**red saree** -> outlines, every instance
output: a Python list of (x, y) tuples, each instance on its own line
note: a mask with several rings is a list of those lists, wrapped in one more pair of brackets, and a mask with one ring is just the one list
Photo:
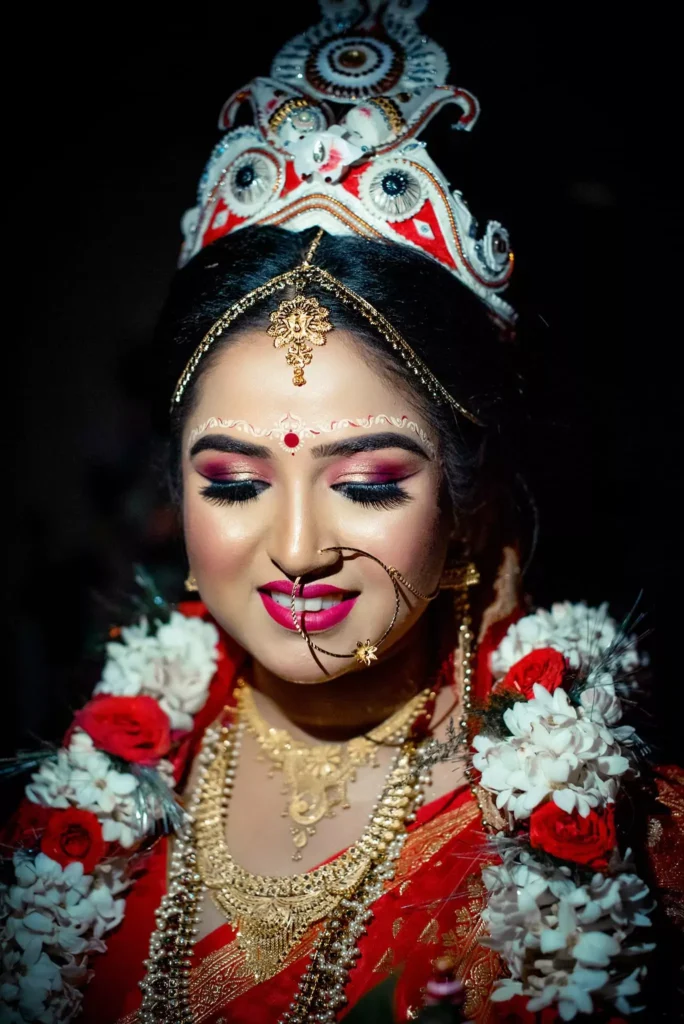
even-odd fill
[[(497, 956), (479, 945), (482, 928), (479, 918), (484, 891), (480, 878), (480, 864), (485, 852), (480, 810), (468, 787), (463, 787), (424, 806), (413, 824), (393, 880), (374, 906), (374, 919), (358, 946), (361, 954), (346, 990), (348, 1009), (393, 971), (401, 977), (396, 992), (397, 1021), (409, 1020), (422, 1002), (421, 990), (432, 973), (431, 961), (446, 953), (456, 960), (468, 992), (467, 1015), (482, 1023), (494, 1020), (494, 1007), (486, 998), (499, 969)], [(198, 1024), (247, 1024), (275, 1020), (288, 1008), (305, 967), (305, 960), (321, 925), (314, 925), (291, 952), (277, 976), (257, 985), (248, 973), (232, 927), (226, 923), (196, 944), (190, 989), (192, 1012)], [(166, 887), (166, 841), (162, 841), (149, 853), (128, 896), (125, 917), (118, 930), (107, 937), (107, 952), (93, 961), (94, 976), (86, 991), (82, 1019), (87, 1022), (133, 1024), (142, 997), (138, 985), (144, 974), (150, 936), (155, 926), (154, 915)], [(196, 729), (177, 759), (177, 777), (184, 775), (195, 754), (205, 728), (216, 718), (229, 696), (244, 654), (224, 637), (219, 668), (211, 686), (208, 702), (196, 718)], [(488, 652), (517, 613), (488, 631), (480, 650), (476, 689), (484, 694), (492, 682), (486, 669)]]

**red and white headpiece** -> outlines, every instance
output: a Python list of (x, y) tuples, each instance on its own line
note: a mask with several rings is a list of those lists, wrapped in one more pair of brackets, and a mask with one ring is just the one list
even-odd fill
[[(480, 297), (497, 317), (509, 323), (516, 319), (512, 308), (501, 296), (512, 271), (513, 258), (506, 229), (491, 220), (481, 233), (460, 192), (453, 190), (418, 138), (425, 125), (448, 103), (461, 108), (455, 128), (471, 130), (480, 112), (476, 98), (466, 90), (445, 84), (449, 66), (444, 50), (418, 30), (416, 23), (428, 0), (319, 0), (324, 20), (287, 43), (275, 58), (269, 78), (259, 77), (232, 95), (221, 111), (220, 127), (227, 131), (213, 152), (200, 181), (197, 205), (184, 214), (181, 265), (214, 240), (250, 225), (275, 225), (298, 232), (316, 225), (332, 235), (356, 235), (408, 245), (433, 258)], [(234, 128), (238, 112), (244, 104), (252, 105), (254, 126)], [(337, 121), (330, 104), (344, 112)]]

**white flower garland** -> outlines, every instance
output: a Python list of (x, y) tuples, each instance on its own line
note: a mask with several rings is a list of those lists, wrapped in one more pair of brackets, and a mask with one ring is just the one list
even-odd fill
[[(23, 1024), (26, 1020), (49, 1024), (73, 1020), (81, 1008), (82, 988), (93, 974), (88, 965), (89, 954), (106, 952), (103, 936), (122, 921), (125, 903), (122, 895), (131, 883), (130, 852), (112, 856), (98, 863), (87, 876), (78, 860), (64, 867), (40, 851), (36, 855), (20, 849), (13, 855), (15, 885), (0, 887), (0, 919), (2, 926), (0, 981), (0, 1024)], [(121, 640), (107, 644), (107, 660), (95, 694), (155, 697), (174, 730), (190, 731), (195, 713), (203, 706), (216, 668), (218, 632), (211, 623), (173, 611), (167, 623), (151, 625), (144, 617), (138, 625), (121, 630)], [(137, 792), (142, 783), (140, 774), (123, 770), (120, 762), (95, 747), (89, 735), (78, 726), (72, 730), (67, 745), (39, 767), (25, 790), (31, 802), (55, 810), (75, 808), (93, 813), (100, 823), (103, 839), (128, 851), (136, 847), (150, 830), (141, 812)], [(173, 767), (163, 758), (153, 768), (163, 786), (174, 787)], [(152, 817), (161, 819), (164, 810), (148, 792), (142, 797), (152, 808)]]
[[(636, 737), (631, 726), (617, 726), (623, 713), (617, 688), (625, 688), (624, 677), (642, 664), (633, 641), (623, 635), (602, 605), (599, 609), (565, 603), (523, 618), (511, 626), (490, 661), (496, 681), (493, 693), (505, 698), (505, 687), (517, 679), (518, 691), (502, 715), (503, 728), (482, 730), (473, 740), (472, 766), (481, 773), (480, 785), (492, 794), (509, 827), (492, 841), (502, 861), (483, 869), (483, 880), (490, 895), (482, 916), (490, 936), (483, 942), (500, 953), (511, 977), (498, 981), (491, 998), (498, 1002), (525, 995), (530, 1013), (555, 1004), (562, 1020), (571, 1020), (579, 1013), (593, 1014), (595, 998), (626, 1016), (642, 1008), (630, 1001), (640, 992), (646, 969), (638, 959), (655, 946), (643, 940), (641, 929), (649, 928), (654, 904), (646, 884), (635, 874), (627, 853), (624, 862), (613, 848), (599, 870), (583, 862), (580, 848), (576, 860), (562, 860), (552, 834), (546, 848), (537, 831), (533, 845), (530, 828), (536, 812), (551, 802), (581, 828), (583, 819), (612, 813), (621, 777), (635, 770), (631, 749)], [(536, 684), (528, 656), (548, 649), (559, 652), (566, 663), (568, 684)], [(526, 657), (531, 695), (520, 687), (519, 674)], [(542, 657), (536, 671), (543, 673)]]

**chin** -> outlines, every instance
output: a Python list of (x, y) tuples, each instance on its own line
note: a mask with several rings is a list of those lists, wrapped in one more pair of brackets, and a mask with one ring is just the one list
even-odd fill
[[(361, 669), (353, 657), (346, 659), (331, 658), (317, 652), (312, 652), (299, 635), (295, 634), (277, 638), (270, 642), (259, 641), (243, 644), (254, 659), (269, 672), (289, 682), (305, 685), (316, 685)], [(357, 642), (328, 640), (326, 632), (314, 634), (312, 639), (323, 646), (330, 645), (330, 649), (353, 650)]]

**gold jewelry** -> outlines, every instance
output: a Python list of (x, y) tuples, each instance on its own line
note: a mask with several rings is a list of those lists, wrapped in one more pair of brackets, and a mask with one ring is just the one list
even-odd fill
[(326, 342), (325, 334), (334, 328), (328, 319), (328, 309), (320, 305), (317, 298), (298, 295), (293, 300), (283, 300), (275, 311), (270, 314), (271, 325), (267, 331), (268, 335), (274, 338), (274, 348), (280, 348), (287, 345), (286, 360), (287, 364), (293, 367), (293, 385), (298, 386), (305, 385), (304, 368), (311, 363), (313, 354), (312, 345), (321, 346)]
[(465, 590), (474, 585), (477, 585), (480, 581), (480, 575), (478, 570), (473, 562), (446, 567), (444, 569), (438, 585), (438, 590), (444, 590), (449, 589), (458, 591)]
[(423, 690), (377, 727), (342, 744), (311, 744), (295, 739), (285, 730), (270, 727), (258, 710), (252, 689), (240, 679), (235, 694), (241, 720), (273, 767), (270, 774), (277, 770), (283, 771), (289, 796), (287, 807), (282, 814), (294, 823), (290, 829), (296, 850), (292, 858), (295, 862), (302, 859), (301, 851), (315, 832), (317, 824), (325, 817), (333, 817), (338, 806), (348, 810), (347, 786), (355, 779), (357, 768), (367, 765), (378, 766), (377, 747), (382, 744), (401, 745), (406, 741), (412, 726), (425, 709), (426, 703), (436, 695), (429, 689)]
[(400, 356), (407, 366), (438, 403), (445, 402), (476, 425), (482, 426), (484, 422), (453, 398), (409, 344), (382, 314), (365, 299), (348, 288), (326, 270), (310, 262), (323, 235), (322, 229), (314, 239), (303, 262), (291, 270), (276, 276), (251, 291), (229, 307), (206, 333), (188, 361), (178, 381), (172, 397), (171, 412), (179, 403), (201, 360), (217, 339), (237, 320), (246, 312), (265, 299), (288, 287), (293, 287), (296, 295), (301, 295), (305, 287), (314, 285), (332, 294), (342, 302), (351, 306)]
[(393, 566), (388, 566), (387, 570), (391, 577), (401, 584), (415, 596), (421, 600), (428, 602), (432, 601), (439, 595), (440, 589), (439, 585), (430, 594), (426, 595), (421, 592), (413, 585)]
[[(429, 777), (430, 761), (419, 756), (430, 741), (418, 748), (409, 743), (397, 758), (395, 771), (405, 771), (405, 784), (387, 782), (367, 834), (370, 851), (368, 872), (339, 900), (314, 943), (314, 949), (287, 1014), (278, 1024), (305, 1024), (315, 1016), (333, 1015), (343, 1005), (345, 988), (359, 938), (364, 934), (373, 903), (383, 894), (387, 881), (392, 880), (405, 836), (402, 824), (392, 839), (387, 841), (386, 821), (406, 811), (403, 825), (415, 820), (415, 809), (423, 800), (421, 786)], [(206, 879), (198, 868), (201, 859), (194, 816), (205, 800), (205, 787), (209, 772), (208, 766), (221, 746), (231, 744), (231, 730), (211, 727), (205, 731), (199, 760), (203, 767), (198, 784), (189, 801), (188, 816), (172, 849), (168, 888), (156, 913), (157, 927), (150, 939), (149, 959), (144, 962), (147, 973), (141, 984), (143, 999), (139, 1015), (140, 1024), (192, 1024), (188, 995), (189, 976)], [(454, 672), (462, 678), (463, 708), (460, 722), (462, 743), (467, 743), (467, 718), (471, 705), (474, 644), (466, 591), (459, 592), (456, 603), (457, 614), (464, 608), (464, 616), (459, 627), (461, 659), (455, 659)], [(260, 879), (262, 898), (256, 907), (263, 913), (274, 904), (283, 906), (278, 893), (272, 894), (269, 883), (288, 884), (293, 888), (305, 886), (315, 871), (289, 879)], [(225, 813), (233, 783), (237, 753), (235, 749), (222, 787), (214, 783), (214, 816), (218, 822)], [(212, 811), (205, 807), (204, 824), (208, 826)], [(238, 742), (241, 728), (239, 722), (232, 732)], [(477, 785), (470, 783), (479, 805)], [(361, 841), (354, 849), (363, 854)], [(320, 874), (313, 884), (323, 883)], [(255, 927), (246, 931), (251, 938)]]
[(190, 574), (184, 582), (184, 587), (187, 592), (198, 592), (199, 589), (196, 578)]
[(412, 772), (416, 747), (409, 742), (397, 752), (375, 813), (358, 841), (338, 857), (318, 868), (300, 875), (278, 877), (254, 875), (235, 863), (225, 844), (225, 819), (239, 752), (240, 740), (245, 724), (238, 715), (238, 725), (232, 729), (224, 726), (205, 750), (204, 761), (205, 767), (194, 817), (194, 832), (197, 854), (197, 871), (215, 903), (237, 930), (237, 941), (245, 953), (247, 967), (259, 982), (273, 976), (291, 948), (312, 924), (330, 915), (363, 882), (374, 864), (383, 859), (390, 844), (394, 843), (419, 796), (420, 787)]
[(332, 546), (320, 550), (319, 554), (329, 551), (350, 551), (371, 559), (383, 568), (392, 582), (395, 594), (395, 605), (392, 620), (382, 636), (374, 643), (369, 639), (357, 642), (355, 650), (348, 654), (341, 654), (327, 650), (314, 643), (306, 630), (303, 614), (298, 621), (295, 602), (302, 576), (298, 576), (294, 581), (291, 594), (291, 614), (294, 626), (310, 648), (331, 657), (342, 658), (353, 658), (359, 663), (369, 667), (377, 658), (377, 652), (379, 647), (389, 635), (395, 624), (399, 613), (400, 601), (399, 583), (403, 584), (413, 594), (423, 600), (430, 601), (439, 594), (437, 589), (430, 595), (424, 595), (414, 588), (395, 567), (387, 565), (375, 556), (361, 549), (347, 546)]
[[(298, 294), (300, 286), (298, 277), (295, 281), (295, 296), (292, 300), (283, 299), (277, 309), (270, 313), (271, 326), (267, 330), (268, 335), (274, 338), (274, 348), (280, 348), (287, 345), (286, 360), (287, 364), (293, 367), (293, 385), (298, 386), (305, 385), (304, 368), (311, 363), (313, 354), (312, 345), (321, 346), (326, 342), (326, 333), (332, 330), (333, 326), (328, 319), (328, 309), (320, 304), (317, 298)], [(321, 228), (315, 237), (306, 255), (302, 267), (308, 267), (324, 233)]]

